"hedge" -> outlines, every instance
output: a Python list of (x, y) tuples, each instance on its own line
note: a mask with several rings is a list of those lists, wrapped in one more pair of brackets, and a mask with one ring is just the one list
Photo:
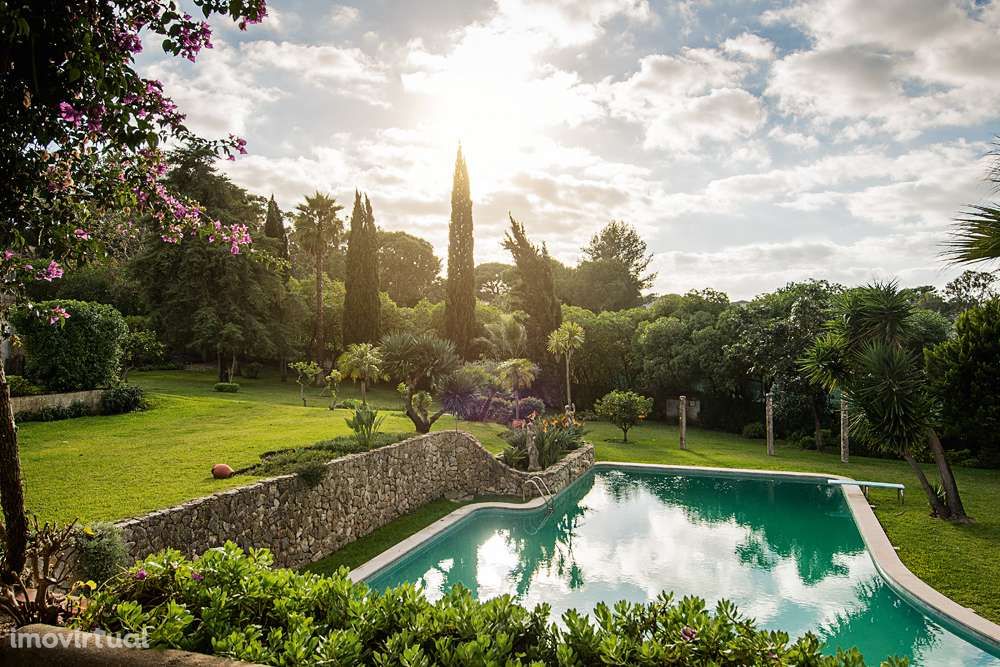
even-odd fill
[[(32, 309), (18, 309), (11, 320), (20, 339), (26, 355), (25, 375), (29, 380), (53, 392), (87, 390), (112, 385), (117, 378), (121, 363), (122, 342), (126, 332), (125, 320), (114, 307), (104, 304), (69, 300), (37, 303)], [(56, 306), (63, 307), (70, 315), (60, 324), (51, 324), (47, 315)]]
[[(332, 577), (273, 568), (269, 551), (251, 549), (248, 555), (230, 542), (191, 561), (175, 550), (167, 550), (137, 563), (93, 594), (76, 625), (82, 629), (117, 633), (147, 630), (151, 646), (176, 648), (271, 665), (581, 665), (762, 665), (859, 666), (865, 664), (856, 649), (824, 657), (820, 640), (810, 632), (792, 642), (785, 633), (760, 629), (728, 602), (722, 601), (710, 613), (701, 599), (688, 597), (676, 602), (668, 593), (649, 603), (617, 602), (613, 607), (597, 604), (592, 619), (571, 609), (562, 616), (563, 628), (551, 623), (549, 606), (545, 603), (528, 610), (506, 595), (480, 602), (458, 585), (434, 604), (409, 584), (379, 593), (349, 579), (346, 567)], [(905, 660), (889, 659), (884, 665), (907, 665)]]

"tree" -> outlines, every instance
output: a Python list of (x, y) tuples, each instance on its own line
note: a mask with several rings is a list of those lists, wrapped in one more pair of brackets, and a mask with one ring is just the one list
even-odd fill
[(497, 262), (489, 262), (480, 264), (475, 267), (475, 273), (476, 291), (478, 299), (492, 303), (506, 297), (510, 291), (509, 277), (514, 267), (508, 264)]
[(433, 246), (425, 240), (401, 231), (392, 232), (378, 231), (379, 255), (378, 264), (382, 290), (386, 292), (395, 303), (402, 306), (411, 307), (421, 300), (431, 289), (441, 270), (441, 260), (435, 256)]
[(338, 370), (346, 377), (354, 381), (360, 382), (362, 402), (367, 405), (366, 392), (368, 385), (384, 377), (382, 355), (380, 350), (370, 343), (354, 343), (349, 345), (343, 354), (338, 358)]
[(445, 407), (431, 414), (431, 394), (442, 387), (450, 375), (461, 366), (461, 359), (450, 341), (442, 339), (429, 332), (414, 334), (402, 332), (388, 334), (382, 337), (379, 348), (383, 358), (385, 371), (392, 377), (400, 381), (400, 392), (404, 401), (404, 411), (413, 423), (418, 433), (427, 433), (435, 422), (445, 413)]
[(971, 307), (958, 317), (955, 327), (955, 336), (925, 351), (925, 361), (932, 393), (941, 406), (941, 422), (943, 434), (957, 440), (964, 446), (973, 449), (982, 464), (993, 465), (1000, 461), (1000, 298), (995, 298), (985, 303)]
[(996, 272), (982, 272), (967, 270), (946, 285), (944, 289), (944, 295), (951, 313), (957, 315), (968, 309), (981, 304), (997, 296), (997, 285), (1000, 278)]
[(129, 326), (122, 343), (121, 381), (127, 384), (129, 372), (141, 364), (147, 364), (159, 361), (165, 353), (165, 347), (157, 338), (154, 332)]
[(333, 197), (317, 192), (312, 197), (307, 196), (304, 202), (297, 206), (294, 221), (294, 229), (295, 239), (312, 260), (314, 280), (314, 324), (311, 343), (314, 360), (322, 366), (326, 355), (326, 340), (323, 322), (323, 308), (322, 299), (325, 265), (328, 254), (338, 247), (343, 229), (343, 223), (337, 214), (344, 208)]
[(594, 236), (583, 250), (592, 262), (611, 261), (620, 262), (630, 277), (635, 291), (639, 292), (650, 287), (656, 277), (656, 273), (646, 273), (653, 259), (652, 253), (648, 253), (647, 244), (633, 227), (622, 221), (612, 221)]
[[(82, 263), (120, 250), (139, 236), (138, 219), (146, 220), (150, 233), (171, 243), (192, 232), (228, 246), (235, 255), (250, 240), (245, 227), (216, 225), (192, 201), (179, 198), (162, 185), (162, 144), (198, 145), (230, 157), (245, 151), (245, 141), (234, 136), (221, 141), (206, 141), (190, 132), (158, 81), (143, 79), (135, 70), (134, 54), (141, 49), (140, 33), (162, 36), (165, 52), (194, 61), (212, 36), (208, 23), (180, 13), (166, 0), (138, 3), (121, 0), (40, 0), (0, 4), (0, 58), (4, 73), (0, 81), (0, 183), (0, 279), (5, 297), (0, 301), (0, 330), (5, 330), (10, 309), (24, 302), (29, 282), (58, 279), (66, 262)], [(0, 367), (0, 504), (3, 510), (4, 547), (0, 578), (5, 585), (20, 580), (28, 538), (16, 432), (5, 373)], [(266, 9), (260, 0), (193, 0), (204, 15), (227, 14), (243, 26), (263, 20)], [(73, 313), (53, 310), (43, 316), (57, 324)]]
[(289, 260), (289, 244), (286, 231), (284, 224), (284, 215), (278, 206), (272, 193), (272, 195), (267, 204), (267, 208), (264, 227), (264, 235), (277, 241), (280, 257), (285, 260)]
[(449, 246), (445, 316), (445, 329), (447, 338), (453, 342), (459, 354), (464, 358), (470, 358), (472, 354), (471, 344), (475, 334), (475, 306), (476, 290), (474, 256), (474, 238), (472, 208), (467, 167), (460, 146), (456, 158), (453, 181), (451, 218), (449, 228)]
[(530, 359), (516, 358), (504, 361), (498, 367), (498, 374), (504, 386), (513, 393), (514, 405), (514, 420), (520, 420), (520, 397), (521, 391), (530, 388), (539, 373), (539, 368)]
[(372, 342), (378, 339), (381, 325), (380, 316), (378, 252), (377, 230), (370, 202), (366, 194), (364, 201), (357, 190), (351, 218), (346, 262), (343, 337), (344, 344)]
[[(845, 292), (837, 298), (827, 333), (819, 337), (800, 363), (812, 381), (829, 389), (841, 389), (851, 397), (853, 427), (867, 440), (903, 457), (916, 475), (936, 516), (963, 522), (968, 520), (953, 473), (933, 424), (934, 405), (923, 368), (920, 349), (914, 349), (912, 324), (913, 308), (908, 295), (892, 282), (874, 284)], [(945, 494), (945, 502), (941, 501), (917, 461), (914, 452), (918, 451), (927, 446), (934, 458)]]
[(305, 394), (305, 387), (313, 384), (318, 376), (322, 373), (322, 369), (316, 362), (310, 361), (297, 361), (288, 365), (296, 374), (296, 382), (299, 386), (300, 394), (300, 400), (302, 401), (303, 407), (307, 407), (307, 400)]
[(560, 326), (562, 315), (559, 301), (556, 296), (552, 268), (547, 250), (544, 245), (540, 248), (532, 244), (527, 237), (523, 225), (510, 216), (511, 227), (508, 231), (503, 242), (504, 248), (511, 252), (515, 263), (514, 282), (511, 293), (513, 305), (527, 314), (525, 325), (529, 358), (542, 365), (546, 376), (555, 384), (556, 367), (545, 367), (548, 357), (546, 347), (549, 334)]
[(624, 391), (616, 390), (607, 394), (597, 401), (595, 405), (595, 410), (597, 414), (604, 417), (623, 431), (623, 442), (628, 442), (627, 437), (628, 431), (647, 416), (652, 409), (653, 400), (631, 391)]
[(575, 322), (563, 322), (558, 329), (550, 333), (547, 344), (548, 352), (557, 357), (563, 357), (565, 361), (566, 402), (567, 409), (571, 408), (572, 404), (571, 387), (571, 362), (573, 353), (582, 347), (585, 341), (585, 336), (583, 328)]
[(527, 349), (526, 329), (515, 314), (503, 314), (498, 321), (485, 324), (483, 328), (483, 335), (473, 340), (477, 349), (481, 350), (482, 357), (499, 361), (505, 359), (523, 357)]
[(632, 308), (643, 304), (643, 298), (639, 287), (627, 266), (618, 259), (583, 260), (576, 268), (564, 268), (561, 279), (556, 280), (557, 292), (563, 302), (586, 308), (595, 312)]

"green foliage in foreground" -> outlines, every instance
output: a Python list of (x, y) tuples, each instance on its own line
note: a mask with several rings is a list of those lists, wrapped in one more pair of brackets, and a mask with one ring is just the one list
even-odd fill
[[(148, 630), (152, 646), (178, 648), (266, 664), (387, 665), (727, 665), (774, 665), (859, 666), (865, 664), (856, 650), (823, 657), (821, 641), (809, 633), (792, 642), (786, 633), (761, 630), (727, 601), (720, 601), (713, 612), (707, 611), (703, 600), (689, 596), (677, 602), (667, 592), (649, 604), (618, 602), (611, 608), (599, 603), (592, 620), (572, 610), (562, 615), (563, 629), (550, 622), (550, 607), (543, 603), (530, 610), (516, 604), (509, 595), (479, 603), (465, 588), (458, 587), (434, 604), (409, 584), (379, 593), (350, 581), (345, 569), (330, 577), (272, 568), (271, 554), (265, 550), (245, 552), (230, 542), (191, 561), (172, 549), (149, 557), (96, 593), (78, 623), (82, 628), (123, 632)], [(908, 661), (891, 659), (883, 665), (904, 666)]]

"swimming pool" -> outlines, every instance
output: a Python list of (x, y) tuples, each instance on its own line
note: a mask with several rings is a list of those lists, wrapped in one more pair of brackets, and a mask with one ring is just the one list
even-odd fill
[(1000, 658), (960, 637), (897, 595), (878, 572), (853, 519), (841, 489), (816, 481), (678, 473), (602, 466), (587, 473), (555, 498), (554, 512), (492, 509), (478, 510), (368, 578), (369, 585), (380, 590), (405, 582), (417, 583), (432, 601), (456, 584), (462, 584), (481, 600), (508, 593), (524, 604), (550, 603), (555, 620), (569, 608), (590, 612), (597, 602), (624, 599), (636, 602), (653, 600), (662, 590), (701, 596), (711, 606), (722, 597), (734, 602), (763, 627), (786, 630), (793, 637), (810, 630), (821, 636), (831, 653), (839, 647), (857, 646), (871, 663), (891, 654), (910, 657), (919, 665), (1000, 665)]

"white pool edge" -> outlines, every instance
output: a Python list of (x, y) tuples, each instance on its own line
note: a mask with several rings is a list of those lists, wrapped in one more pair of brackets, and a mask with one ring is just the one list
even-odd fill
[[(1000, 649), (1000, 626), (952, 600), (922, 581), (903, 564), (859, 486), (845, 483), (841, 488), (860, 534), (879, 572), (892, 586), (939, 615), (964, 628), (983, 641)], [(478, 511), (490, 509), (521, 510), (535, 510), (545, 505), (542, 497), (523, 503), (488, 502), (465, 505), (407, 538), (351, 571), (350, 578), (357, 583), (381, 571), (466, 517)], [(824, 482), (829, 479), (850, 480), (842, 475), (803, 472), (636, 463), (628, 462), (600, 461), (594, 464), (593, 469), (612, 468), (619, 469), (658, 470), (677, 473), (700, 472), (736, 477), (758, 477), (794, 479)]]

